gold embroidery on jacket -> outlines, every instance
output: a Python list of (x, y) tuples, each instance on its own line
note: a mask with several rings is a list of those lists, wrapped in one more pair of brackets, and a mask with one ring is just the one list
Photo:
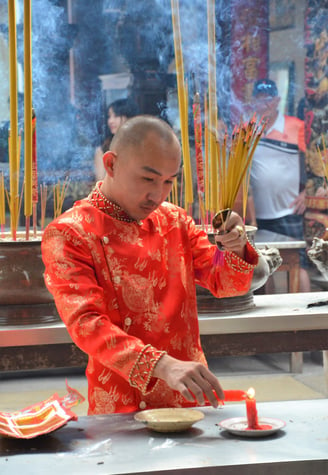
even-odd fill
[(146, 394), (153, 370), (156, 364), (159, 360), (167, 352), (163, 351), (159, 351), (147, 344), (140, 353), (135, 363), (130, 372), (129, 377), (129, 381), (131, 386), (139, 389), (142, 394)]
[(108, 392), (101, 388), (95, 387), (92, 394), (92, 398), (94, 399), (95, 407), (94, 414), (104, 414), (111, 413), (115, 412), (116, 408), (116, 403), (120, 398), (120, 394), (116, 386), (110, 388)]
[(107, 370), (104, 368), (102, 372), (99, 374), (98, 378), (97, 378), (99, 382), (100, 382), (104, 385), (109, 381), (112, 375), (112, 371), (108, 370)]

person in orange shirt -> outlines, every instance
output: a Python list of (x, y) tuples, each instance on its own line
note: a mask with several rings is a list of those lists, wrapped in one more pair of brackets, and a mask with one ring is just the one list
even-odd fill
[(192, 218), (182, 209), (165, 201), (180, 170), (181, 149), (178, 139), (169, 125), (160, 119), (150, 116), (139, 116), (128, 120), (119, 128), (103, 158), (106, 174), (103, 181), (98, 182), (88, 197), (75, 203), (73, 207), (49, 224), (43, 233), (42, 252), (45, 268), (45, 284), (54, 297), (57, 308), (73, 340), (89, 357), (86, 373), (88, 381), (89, 414), (128, 412), (159, 407), (187, 407), (206, 404), (216, 407), (224, 395), (219, 380), (209, 371), (200, 341), (195, 283), (206, 287), (218, 298), (244, 294), (250, 289), (254, 269), (258, 262), (258, 253), (247, 240), (241, 217), (233, 212), (226, 223), (227, 233), (215, 235), (217, 242), (224, 246), (224, 251), (209, 242), (207, 234), (196, 226)]
[[(304, 131), (304, 122), (296, 117), (280, 114), (278, 107), (280, 100), (275, 82), (269, 79), (260, 79), (254, 83), (252, 108), (262, 119), (267, 121), (265, 135), (260, 141), (253, 156), (250, 181), (255, 208), (256, 220), (258, 229), (266, 229), (281, 234), (304, 240), (304, 229), (303, 216), (305, 209), (305, 188), (301, 190), (301, 175), (300, 152), (305, 152)], [(308, 292), (311, 288), (309, 276), (307, 271), (308, 261), (305, 250), (300, 250), (300, 291)]]

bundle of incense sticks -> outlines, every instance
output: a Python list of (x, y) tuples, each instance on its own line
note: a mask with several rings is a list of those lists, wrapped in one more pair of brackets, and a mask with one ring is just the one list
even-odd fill
[(62, 212), (62, 209), (67, 189), (69, 181), (66, 177), (63, 184), (59, 181), (53, 187), (54, 209), (54, 218), (58, 217)]
[[(20, 158), (21, 134), (18, 135), (18, 106), (17, 43), (16, 20), (16, 2), (8, 0), (9, 69), (10, 75), (10, 121), (9, 152), (10, 192), (6, 190), (10, 215), (10, 226), (12, 239), (16, 240), (17, 229), (18, 225), (20, 208), (22, 199), (19, 192)], [(29, 237), (29, 218), (32, 213), (32, 101), (32, 71), (31, 48), (31, 0), (24, 0), (24, 123), (25, 127), (24, 134), (24, 147), (25, 151), (24, 158), (24, 185), (25, 189), (24, 212), (26, 219), (26, 232), (27, 240)]]
[[(201, 224), (207, 226), (210, 220), (218, 211), (233, 208), (238, 193), (242, 186), (243, 202), (243, 215), (245, 219), (250, 177), (250, 168), (253, 155), (265, 127), (265, 123), (258, 123), (255, 116), (246, 123), (241, 122), (233, 131), (232, 135), (229, 139), (226, 132), (222, 141), (218, 141), (218, 115), (216, 77), (216, 51), (215, 14), (215, 0), (207, 0), (208, 60), (208, 76), (207, 93), (204, 100), (204, 133), (202, 133), (202, 117), (200, 103), (200, 93), (196, 91), (193, 103), (193, 109), (197, 182), (199, 206), (199, 220)], [(173, 33), (174, 39), (177, 80), (182, 146), (184, 161), (184, 182), (182, 178), (180, 192), (185, 188), (185, 199), (187, 212), (192, 210), (187, 206), (193, 202), (192, 187), (192, 176), (190, 172), (188, 126), (188, 89), (184, 76), (184, 72), (179, 12), (179, 0), (171, 0)]]
[[(30, 239), (30, 219), (33, 214), (33, 228), (34, 238), (37, 234), (37, 214), (38, 190), (36, 139), (36, 117), (32, 105), (32, 31), (31, 0), (24, 0), (23, 12), (24, 16), (24, 42), (24, 160), (24, 180), (23, 187), (20, 192), (20, 162), (21, 134), (18, 130), (18, 88), (17, 59), (16, 2), (9, 0), (8, 5), (9, 66), (10, 80), (10, 131), (8, 139), (9, 159), (9, 190), (5, 189), (4, 179), (1, 177), (0, 192), (0, 221), (2, 234), (4, 233), (5, 219), (5, 205), (3, 196), (6, 196), (10, 217), (11, 240), (16, 240), (17, 230), (24, 190), (24, 206), (26, 241)], [(66, 189), (65, 184), (61, 190), (60, 183), (55, 194), (56, 198), (55, 215), (61, 210)], [(46, 205), (46, 187), (43, 191), (43, 203), (41, 203), (42, 213), (45, 213)], [(44, 214), (41, 219), (44, 225)]]
[[(20, 192), (20, 182), (21, 133), (18, 129), (18, 102), (17, 57), (16, 7), (16, 2), (9, 0), (8, 5), (9, 66), (10, 78), (10, 128), (8, 140), (9, 160), (9, 190), (5, 189), (4, 176), (0, 176), (0, 216), (1, 234), (5, 234), (5, 197), (7, 201), (10, 217), (11, 239), (16, 242), (19, 217), (24, 194), (24, 206), (26, 241), (30, 239), (30, 218), (33, 213), (33, 224), (34, 238), (37, 234), (37, 228), (36, 212), (38, 199), (36, 137), (36, 120), (34, 111), (32, 107), (32, 71), (31, 38), (31, 0), (24, 0), (24, 124), (24, 182)], [(59, 182), (54, 190), (54, 197), (55, 217), (61, 212), (67, 186), (66, 180), (63, 186)], [(43, 190), (41, 207), (42, 211), (41, 224), (43, 230), (45, 216), (47, 193), (46, 186)]]
[(5, 213), (5, 195), (4, 176), (2, 172), (0, 174), (0, 224), (1, 236), (3, 236), (5, 227), (5, 222), (6, 218)]
[(250, 168), (255, 149), (265, 129), (265, 122), (257, 122), (255, 114), (252, 119), (235, 127), (230, 141), (226, 133), (222, 142), (217, 141), (218, 182), (218, 193), (216, 201), (217, 207), (216, 211), (234, 207), (234, 206), (239, 189), (243, 186), (243, 202), (246, 204), (248, 192)]

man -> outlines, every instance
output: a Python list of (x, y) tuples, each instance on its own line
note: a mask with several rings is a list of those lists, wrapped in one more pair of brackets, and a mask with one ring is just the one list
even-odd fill
[[(303, 214), (305, 210), (305, 189), (300, 190), (301, 173), (300, 158), (300, 152), (305, 152), (304, 133), (304, 122), (296, 117), (284, 115), (279, 112), (278, 107), (280, 100), (275, 82), (268, 79), (261, 79), (255, 82), (253, 92), (253, 108), (256, 113), (267, 122), (265, 135), (258, 144), (253, 157), (251, 172), (251, 185), (255, 208), (257, 225), (259, 229), (265, 229), (303, 240)], [(309, 292), (311, 287), (307, 269), (308, 263), (305, 250), (300, 252), (300, 291)]]
[(217, 259), (218, 247), (209, 243), (206, 233), (196, 228), (194, 221), (180, 208), (164, 201), (172, 188), (173, 181), (179, 172), (181, 151), (178, 139), (168, 124), (161, 120), (150, 116), (138, 116), (127, 121), (120, 127), (104, 157), (106, 175), (103, 182), (99, 182), (87, 198), (78, 202), (60, 217), (49, 224), (44, 233), (42, 247), (46, 285), (54, 296), (58, 311), (75, 343), (90, 356), (86, 373), (88, 380), (89, 414), (120, 412), (130, 412), (146, 408), (191, 406), (209, 404), (216, 407), (224, 395), (218, 379), (208, 370), (200, 342), (197, 313), (195, 283), (206, 286), (217, 298), (243, 294), (249, 290), (254, 268), (258, 260), (257, 252), (247, 241), (240, 216), (233, 212), (226, 226), (228, 233), (217, 236), (217, 240), (225, 249), (225, 260)]

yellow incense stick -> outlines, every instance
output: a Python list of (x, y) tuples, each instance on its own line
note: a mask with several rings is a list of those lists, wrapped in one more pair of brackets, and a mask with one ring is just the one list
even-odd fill
[(18, 107), (17, 84), (17, 49), (16, 26), (16, 18), (15, 1), (8, 1), (8, 8), (9, 48), (10, 91), (10, 125), (9, 148), (10, 189), (9, 199), (10, 197), (10, 220), (11, 232), (13, 240), (16, 240), (16, 235), (18, 220), (18, 207), (19, 199), (18, 186), (19, 172), (17, 164), (18, 148)]
[(60, 180), (53, 186), (54, 204), (54, 218), (56, 218), (62, 214), (62, 209), (68, 185), (68, 181), (67, 177), (62, 185), (60, 181)]
[[(208, 125), (210, 134), (209, 137), (209, 151), (210, 171), (211, 177), (216, 177), (218, 168), (217, 165), (217, 147), (216, 143), (217, 123), (217, 102), (216, 79), (216, 51), (215, 28), (215, 23), (216, 19), (215, 12), (215, 0), (207, 0), (207, 15), (208, 37), (208, 88), (209, 102), (208, 106), (209, 110), (209, 121)], [(217, 205), (218, 195), (217, 180), (213, 179), (210, 183), (211, 187), (210, 192), (210, 210), (214, 211)]]
[(46, 207), (47, 200), (48, 194), (48, 190), (47, 185), (41, 184), (40, 187), (41, 215), (41, 230), (43, 230), (45, 225)]
[(0, 225), (5, 225), (5, 191), (4, 176), (2, 172), (0, 174)]
[(24, 207), (24, 212), (25, 216), (32, 216), (32, 71), (31, 48), (31, 0), (24, 0), (24, 147), (25, 151), (24, 156), (24, 170), (25, 184)]
[(172, 21), (176, 69), (178, 98), (180, 122), (181, 136), (182, 150), (184, 167), (185, 199), (185, 210), (193, 201), (192, 177), (190, 161), (189, 133), (188, 122), (188, 86), (184, 79), (184, 69), (180, 26), (179, 7), (179, 0), (171, 0)]
[(210, 181), (209, 172), (209, 154), (208, 147), (209, 149), (208, 142), (209, 138), (208, 129), (208, 114), (207, 97), (205, 94), (204, 105), (204, 114), (205, 118), (204, 131), (204, 144), (205, 166), (205, 212), (207, 213), (209, 210), (209, 185)]

